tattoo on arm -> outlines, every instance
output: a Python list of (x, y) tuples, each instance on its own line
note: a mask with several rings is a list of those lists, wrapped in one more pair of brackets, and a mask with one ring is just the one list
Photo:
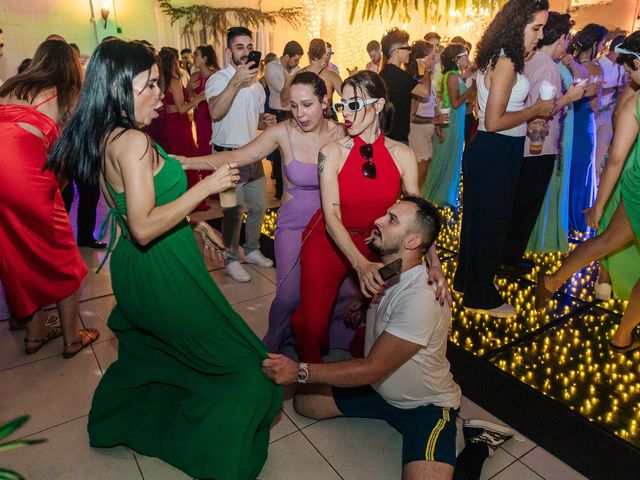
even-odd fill
[(326, 156), (321, 152), (319, 152), (318, 157), (318, 169), (320, 174), (322, 174), (324, 169), (326, 158)]

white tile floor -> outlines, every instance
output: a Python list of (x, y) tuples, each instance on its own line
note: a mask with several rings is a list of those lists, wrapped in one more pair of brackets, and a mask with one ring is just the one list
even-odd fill
[[(111, 289), (109, 268), (98, 274), (93, 273), (104, 253), (82, 249), (85, 260), (92, 269), (83, 286), (80, 314), (84, 326), (100, 328), (102, 335), (98, 342), (69, 361), (61, 357), (62, 340), (52, 342), (32, 357), (22, 354), (22, 332), (9, 332), (7, 322), (0, 322), (0, 423), (23, 414), (31, 415), (30, 421), (11, 438), (25, 437), (47, 439), (46, 443), (0, 453), (0, 466), (21, 472), (28, 480), (54, 479), (69, 480), (103, 479), (134, 480), (177, 480), (189, 478), (181, 472), (159, 460), (134, 453), (127, 448), (93, 449), (89, 447), (85, 425), (93, 392), (104, 371), (117, 356), (117, 341), (106, 326), (106, 319), (115, 302)], [(401, 442), (397, 432), (379, 420), (335, 419), (319, 422), (296, 415), (289, 400), (284, 403), (280, 421), (273, 427), (268, 459), (260, 476), (261, 480), (359, 480), (387, 480), (400, 478)], [(481, 478), (502, 480), (555, 479), (569, 480), (585, 478), (529, 440), (509, 440), (484, 466)], [(234, 283), (218, 265), (210, 265), (213, 277), (232, 304), (260, 337), (266, 330), (268, 308), (275, 292), (274, 272), (249, 267), (253, 280), (245, 284)], [(461, 416), (500, 421), (465, 397), (461, 410)]]

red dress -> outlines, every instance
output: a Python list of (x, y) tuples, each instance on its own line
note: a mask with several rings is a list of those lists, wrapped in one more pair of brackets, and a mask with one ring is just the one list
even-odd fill
[[(163, 103), (165, 112), (160, 127), (160, 138), (158, 142), (163, 149), (170, 154), (182, 155), (188, 157), (193, 157), (198, 155), (198, 150), (194, 141), (192, 129), (192, 123), (187, 113), (182, 114), (178, 112), (170, 113), (166, 111), (168, 106), (176, 105), (170, 89), (166, 88)], [(186, 172), (188, 188), (190, 188), (199, 182), (200, 178), (198, 171), (194, 170), (187, 170)], [(202, 202), (195, 210), (206, 210), (209, 208)], [(187, 102), (188, 94), (186, 88), (182, 87), (183, 97)]]
[[(47, 305), (63, 300), (78, 290), (87, 272), (86, 266), (77, 247), (56, 179), (51, 171), (43, 171), (48, 151), (55, 141), (59, 133), (59, 128), (52, 119), (37, 110), (38, 106), (0, 105), (0, 148), (2, 152), (0, 159), (0, 260), (0, 278), (4, 286), (10, 308), (18, 318), (28, 317)], [(35, 127), (43, 133), (45, 140), (21, 127), (17, 123), (25, 123)]]
[[(342, 282), (352, 269), (348, 261), (327, 233), (321, 209), (312, 217), (302, 237), (304, 241), (301, 250), (301, 300), (291, 319), (297, 353), (302, 362), (321, 363), (328, 346), (328, 330), (331, 313), (338, 290)], [(358, 137), (354, 137), (354, 144), (338, 176), (341, 219), (355, 245), (364, 256), (372, 261), (377, 260), (364, 241), (370, 234), (376, 219), (384, 215), (389, 207), (396, 201), (401, 192), (401, 176), (395, 162), (384, 144), (384, 138), (381, 134), (373, 144), (373, 161), (376, 167), (376, 179), (366, 178), (362, 172), (362, 166), (365, 161), (360, 154), (360, 146), (366, 144)]]
[[(204, 156), (212, 153), (211, 138), (212, 140), (212, 124), (207, 101), (204, 100), (198, 104), (195, 111), (194, 119), (196, 131), (197, 147), (198, 156)], [(209, 77), (203, 78), (201, 74), (198, 80), (198, 84), (194, 89), (194, 95), (198, 95), (204, 91), (206, 83)]]

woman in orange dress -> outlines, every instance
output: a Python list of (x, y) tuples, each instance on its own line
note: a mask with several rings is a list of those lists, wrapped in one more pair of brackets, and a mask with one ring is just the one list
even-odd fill
[[(78, 319), (78, 291), (87, 269), (75, 243), (56, 177), (49, 170), (43, 170), (49, 150), (58, 137), (59, 127), (69, 117), (78, 97), (82, 81), (81, 68), (76, 54), (65, 41), (47, 40), (39, 46), (29, 68), (24, 72), (6, 81), (0, 89), (0, 149), (3, 153), (0, 157), (0, 256), (0, 279), (4, 286), (10, 308), (16, 317), (28, 319), (25, 341), (25, 353), (34, 354), (47, 342), (62, 335), (64, 339), (64, 356), (69, 359), (98, 338), (99, 332), (94, 329), (80, 329)], [(52, 303), (56, 303), (60, 319), (60, 327), (43, 320), (42, 308)]]

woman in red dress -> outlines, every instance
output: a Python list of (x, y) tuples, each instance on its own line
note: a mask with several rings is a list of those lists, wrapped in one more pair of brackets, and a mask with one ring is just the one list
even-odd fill
[[(164, 117), (161, 126), (160, 139), (159, 143), (170, 153), (190, 157), (197, 156), (197, 150), (192, 131), (192, 123), (188, 114), (198, 103), (205, 99), (204, 91), (189, 101), (187, 89), (183, 86), (180, 75), (177, 50), (164, 47), (160, 52), (159, 56), (165, 87), (163, 102)], [(187, 171), (188, 188), (194, 186), (200, 179), (197, 171)], [(209, 209), (203, 202), (195, 209), (199, 211)]]
[[(291, 320), (298, 356), (304, 362), (321, 363), (328, 344), (328, 328), (331, 311), (340, 285), (349, 273), (357, 274), (362, 295), (369, 298), (379, 292), (384, 283), (378, 271), (383, 266), (366, 245), (376, 219), (382, 216), (403, 192), (419, 196), (417, 164), (413, 151), (405, 145), (385, 137), (383, 133), (390, 116), (386, 87), (380, 76), (370, 71), (361, 71), (345, 80), (341, 88), (342, 101), (334, 104), (334, 111), (342, 113), (348, 136), (323, 146), (318, 157), (318, 165), (322, 207), (311, 219), (303, 235), (303, 245), (301, 251), (301, 301)], [(437, 297), (443, 302), (450, 299), (439, 260), (434, 245), (427, 255), (430, 281), (438, 281)]]
[[(9, 306), (16, 317), (26, 319), (25, 353), (34, 354), (47, 342), (62, 335), (64, 339), (64, 356), (69, 359), (98, 338), (99, 332), (94, 329), (80, 329), (78, 319), (78, 291), (87, 269), (75, 243), (56, 177), (48, 170), (43, 170), (49, 151), (59, 134), (59, 127), (69, 116), (76, 102), (82, 83), (81, 67), (73, 50), (65, 41), (47, 40), (39, 46), (29, 67), (26, 71), (6, 81), (0, 89), (0, 149), (3, 153), (0, 157), (0, 254), (0, 278), (6, 291)], [(43, 321), (42, 308), (53, 303), (57, 305), (61, 328)]]
[[(207, 81), (212, 74), (219, 70), (218, 60), (214, 50), (210, 45), (203, 45), (196, 48), (194, 54), (194, 66), (199, 69), (191, 76), (189, 87), (189, 92), (191, 96), (197, 96), (203, 94), (205, 87)], [(212, 125), (207, 102), (204, 97), (201, 102), (197, 104), (194, 117), (196, 131), (197, 149), (198, 156), (204, 156), (212, 153), (211, 141), (212, 135)], [(199, 171), (201, 176), (204, 173), (210, 174), (210, 171)]]

